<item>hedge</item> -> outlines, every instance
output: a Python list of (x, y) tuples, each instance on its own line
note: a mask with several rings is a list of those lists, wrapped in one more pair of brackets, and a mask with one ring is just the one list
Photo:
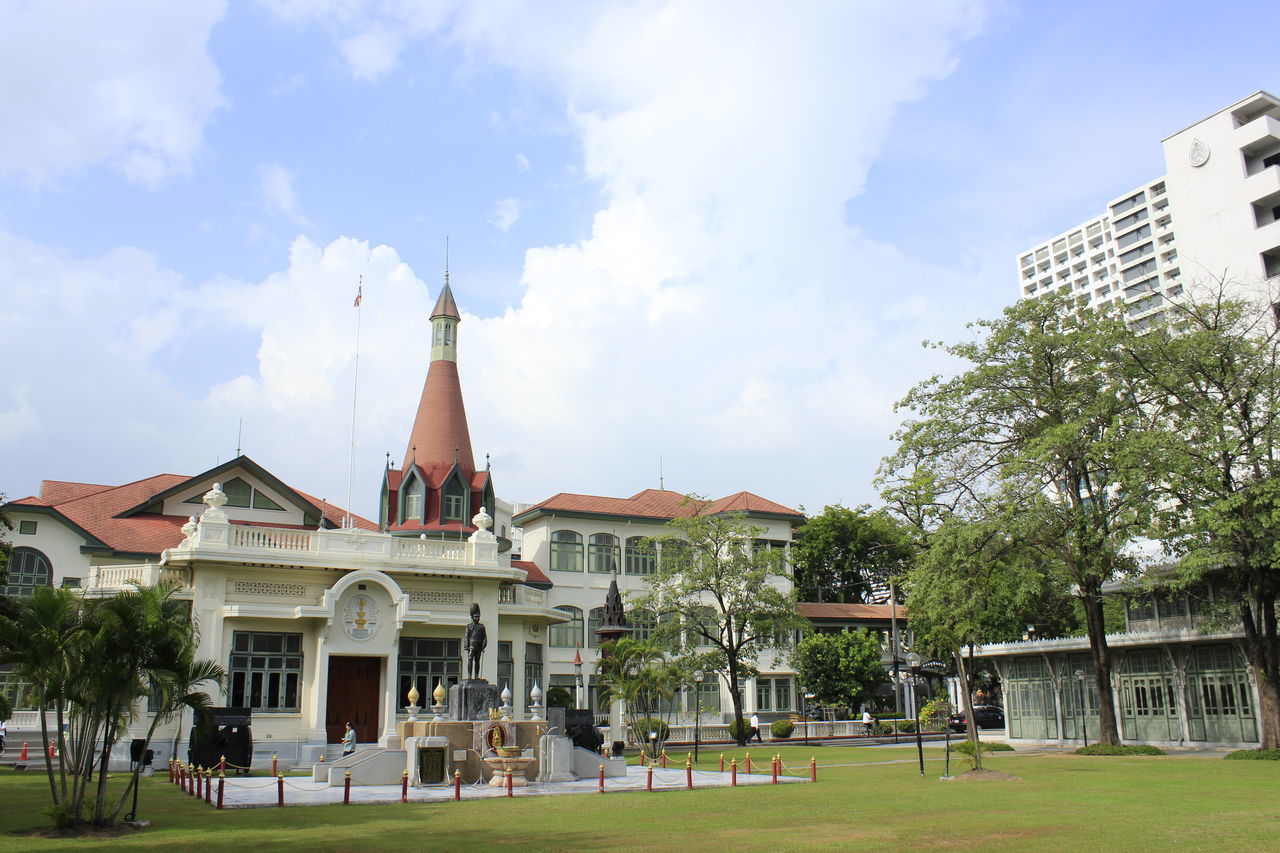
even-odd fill
[(1225, 755), (1224, 758), (1230, 760), (1275, 760), (1280, 761), (1280, 749), (1247, 749), (1234, 751)]
[[(1015, 751), (1013, 747), (1004, 742), (990, 742), (980, 741), (979, 744), (983, 753), (1011, 751)], [(951, 749), (963, 755), (972, 756), (973, 752), (973, 743), (967, 739), (952, 746)]]
[(1165, 755), (1164, 751), (1156, 747), (1148, 745), (1112, 745), (1099, 743), (1076, 749), (1074, 754), (1083, 755), (1110, 756), (1124, 756), (1128, 755), (1151, 756)]
[(777, 719), (770, 724), (771, 733), (774, 738), (785, 739), (791, 736), (795, 727), (793, 722), (788, 719)]

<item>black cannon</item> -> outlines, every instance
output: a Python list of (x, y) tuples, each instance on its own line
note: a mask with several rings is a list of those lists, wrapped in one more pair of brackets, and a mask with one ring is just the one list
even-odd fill
[(251, 764), (253, 752), (253, 743), (251, 727), (251, 709), (244, 707), (223, 707), (209, 709), (209, 724), (202, 729), (195, 727), (191, 729), (189, 741), (188, 763), (195, 766), (214, 768), (218, 766), (221, 759), (225, 756), (228, 771), (247, 773)]
[(594, 715), (590, 709), (565, 709), (565, 735), (570, 738), (574, 745), (599, 753), (604, 742), (602, 735), (595, 725)]

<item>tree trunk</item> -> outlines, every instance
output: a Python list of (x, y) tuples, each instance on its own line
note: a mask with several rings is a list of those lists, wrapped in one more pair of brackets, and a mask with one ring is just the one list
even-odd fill
[(1083, 587), (1080, 596), (1086, 616), (1088, 635), (1095, 671), (1095, 683), (1099, 696), (1099, 743), (1119, 745), (1120, 741), (1116, 717), (1111, 676), (1111, 665), (1107, 643), (1101, 593), (1095, 582), (1087, 592)]
[(1260, 633), (1255, 619), (1254, 605), (1246, 599), (1239, 605), (1243, 630), (1243, 646), (1257, 686), (1259, 697), (1258, 718), (1261, 749), (1280, 749), (1280, 643), (1277, 639), (1277, 629), (1274, 597), (1262, 596), (1263, 600), (1257, 606), (1257, 615), (1262, 623)]
[(49, 742), (46, 713), (46, 706), (42, 703), (37, 706), (40, 718), (42, 737), (42, 750), (44, 757), (53, 804), (55, 808), (60, 802), (59, 792), (52, 765), (52, 760), (49, 754), (48, 747)]
[(974, 769), (982, 769), (982, 759), (978, 734), (978, 728), (974, 715), (971, 695), (972, 689), (968, 668), (966, 668), (962, 648), (958, 647), (952, 650), (955, 659), (957, 670), (962, 688), (962, 709), (965, 715), (967, 738), (973, 750)]
[(730, 656), (727, 667), (731, 698), (733, 706), (735, 724), (734, 728), (736, 741), (738, 746), (745, 746), (748, 740), (749, 733), (745, 731), (742, 713), (742, 700), (737, 677), (738, 667), (735, 659)]

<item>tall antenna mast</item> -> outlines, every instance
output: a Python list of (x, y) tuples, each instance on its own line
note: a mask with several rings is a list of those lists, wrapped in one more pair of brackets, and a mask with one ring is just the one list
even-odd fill
[(362, 273), (358, 280), (358, 291), (354, 301), (354, 306), (357, 310), (357, 327), (356, 332), (355, 355), (353, 365), (353, 397), (349, 452), (348, 495), (344, 512), (344, 528), (353, 526), (352, 522), (351, 509), (353, 502), (353, 491), (355, 456), (356, 445), (355, 441), (358, 391), (358, 368), (361, 322), (362, 294)]
[(242, 455), (243, 420), (243, 416), (239, 420), (236, 455), (238, 457)]
[(665, 491), (663, 469), (663, 459), (660, 454), (659, 461), (659, 489)]

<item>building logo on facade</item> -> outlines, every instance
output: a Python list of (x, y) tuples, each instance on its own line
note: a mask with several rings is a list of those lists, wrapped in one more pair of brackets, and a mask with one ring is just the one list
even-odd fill
[(343, 611), (343, 625), (348, 635), (354, 640), (366, 640), (373, 636), (378, 627), (379, 609), (373, 598), (365, 594), (357, 594), (349, 600)]
[(1188, 152), (1188, 161), (1190, 165), (1197, 168), (1206, 164), (1210, 157), (1210, 150), (1206, 143), (1198, 138), (1194, 137)]

